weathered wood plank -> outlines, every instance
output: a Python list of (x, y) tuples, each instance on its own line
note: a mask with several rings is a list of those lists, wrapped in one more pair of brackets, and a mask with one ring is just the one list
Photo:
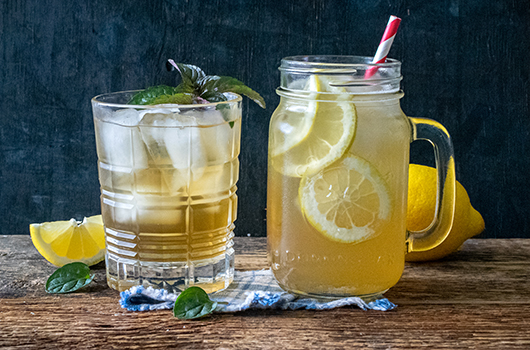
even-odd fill
[(449, 305), (435, 308), (431, 305), (410, 305), (391, 312), (384, 313), (373, 311), (368, 312), (347, 308), (328, 311), (293, 311), (289, 312), (257, 311), (234, 314), (217, 314), (207, 319), (195, 321), (183, 321), (173, 318), (169, 310), (143, 313), (131, 313), (122, 311), (113, 298), (97, 298), (97, 304), (90, 303), (89, 295), (77, 298), (68, 298), (68, 304), (53, 297), (37, 301), (24, 301), (20, 299), (4, 300), (0, 302), (1, 326), (0, 346), (24, 345), (25, 349), (48, 348), (62, 348), (60, 344), (74, 348), (99, 348), (125, 345), (129, 348), (144, 348), (180, 345), (189, 348), (224, 348), (232, 349), (261, 348), (305, 349), (313, 346), (333, 348), (338, 347), (386, 349), (417, 349), (421, 348), (456, 349), (495, 349), (526, 349), (530, 346), (528, 306), (522, 308), (518, 305), (508, 304), (493, 310), (488, 305)]
[[(2, 273), (0, 275), (0, 298), (31, 296), (42, 296), (46, 295), (44, 288), (47, 278), (55, 271), (56, 267), (45, 260), (34, 247), (29, 236), (23, 235), (4, 236), (0, 236), (0, 264)], [(239, 270), (253, 270), (267, 267), (266, 248), (266, 238), (242, 238), (236, 237), (235, 242), (236, 255), (235, 268)], [(88, 287), (87, 292), (97, 292), (107, 296), (113, 295), (113, 291), (107, 288), (104, 263), (91, 267), (95, 274), (95, 281)]]
[[(440, 261), (424, 263), (408, 263), (399, 283), (385, 295), (398, 304), (426, 303), (459, 303), (463, 302), (474, 303), (530, 303), (530, 240), (519, 239), (507, 240), (468, 240), (462, 250)], [(44, 286), (47, 277), (55, 270), (54, 266), (46, 262), (38, 253), (27, 236), (3, 236), (0, 240), (0, 263), (2, 267), (0, 278), (0, 297), (45, 296)], [(246, 270), (267, 268), (266, 245), (266, 238), (247, 238), (237, 237), (235, 241), (236, 253), (236, 270)], [(109, 297), (115, 293), (106, 286), (104, 265), (100, 264), (94, 267), (96, 275), (95, 282), (88, 287), (87, 292), (96, 292)], [(17, 247), (15, 255), (13, 247)]]
[(530, 303), (530, 240), (519, 239), (515, 240), (499, 240), (495, 239), (483, 240), (473, 239), (467, 241), (461, 250), (440, 261), (417, 263), (408, 263), (402, 278), (399, 283), (386, 294), (389, 299), (401, 304), (429, 303), (447, 304), (464, 303), (475, 304)]
[[(182, 321), (173, 317), (170, 311), (135, 313), (125, 311), (118, 306), (118, 293), (106, 287), (104, 265), (96, 266), (96, 281), (83, 292), (64, 295), (49, 295), (44, 292), (45, 279), (56, 269), (43, 260), (33, 247), (28, 236), (1, 236), (0, 245), (0, 348), (25, 349), (97, 349), (101, 348), (156, 349), (170, 348), (265, 349), (350, 348), (378, 349), (530, 349), (530, 240), (469, 240), (462, 250), (441, 261), (426, 263), (407, 264), (403, 279), (385, 295), (400, 306), (391, 312), (362, 311), (355, 308), (345, 308), (326, 311), (251, 311), (233, 314), (216, 314), (211, 317), (196, 321)], [(267, 267), (265, 238), (236, 238), (236, 268), (242, 270)]]

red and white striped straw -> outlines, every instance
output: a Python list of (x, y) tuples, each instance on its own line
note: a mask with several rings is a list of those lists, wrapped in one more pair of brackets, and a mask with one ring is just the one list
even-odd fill
[[(401, 19), (395, 16), (391, 15), (382, 38), (372, 62), (370, 62), (374, 64), (379, 63), (385, 63), (388, 53), (393, 42), (399, 26)], [(377, 71), (379, 67), (370, 67), (365, 73), (365, 79), (372, 77)]]

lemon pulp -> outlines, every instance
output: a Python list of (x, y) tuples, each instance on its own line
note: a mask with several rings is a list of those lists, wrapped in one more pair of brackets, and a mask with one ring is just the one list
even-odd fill
[(75, 262), (82, 262), (88, 265), (93, 265), (103, 260), (105, 256), (105, 234), (101, 215), (85, 218), (81, 223), (75, 220), (48, 222), (30, 225), (30, 233), (33, 244), (42, 256), (51, 263), (57, 266), (62, 266), (68, 263)]
[(270, 146), (271, 162), (275, 169), (285, 175), (295, 177), (313, 174), (331, 164), (340, 158), (352, 144), (355, 134), (357, 119), (357, 114), (354, 104), (347, 100), (348, 96), (340, 93), (341, 88), (331, 88), (326, 78), (314, 75), (309, 78), (307, 90), (312, 91), (308, 97), (310, 102), (304, 103), (297, 103), (297, 101), (281, 101), (284, 105), (277, 109), (284, 114), (275, 117), (279, 126), (272, 129)]
[(311, 225), (324, 235), (333, 240), (346, 243), (358, 242), (375, 237), (378, 227), (391, 216), (391, 202), (388, 187), (375, 168), (367, 161), (357, 156), (347, 155), (343, 159), (314, 175), (309, 177), (303, 177), (299, 189), (299, 195), (302, 211)]

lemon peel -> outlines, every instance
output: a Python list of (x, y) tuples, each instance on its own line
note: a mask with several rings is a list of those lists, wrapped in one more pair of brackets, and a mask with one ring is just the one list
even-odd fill
[[(456, 189), (455, 215), (453, 225), (449, 234), (445, 240), (438, 246), (430, 250), (419, 252), (411, 252), (406, 254), (406, 261), (430, 261), (440, 259), (458, 250), (466, 240), (481, 233), (485, 227), (484, 221), (480, 213), (472, 207), (468, 193), (457, 180)], [(436, 201), (436, 188), (437, 174), (435, 168), (416, 164), (410, 164), (409, 169), (408, 207), (407, 214), (407, 229), (410, 231), (419, 231), (428, 227), (431, 223), (434, 217)]]
[(37, 250), (46, 260), (55, 265), (60, 267), (72, 262), (82, 262), (90, 266), (101, 262), (105, 257), (105, 234), (101, 215), (85, 217), (81, 223), (73, 219), (66, 221), (60, 221), (30, 224), (30, 233), (32, 241)]
[(281, 173), (288, 176), (297, 177), (313, 174), (340, 159), (351, 145), (354, 139), (357, 125), (357, 114), (355, 105), (348, 100), (348, 96), (340, 93), (342, 88), (330, 88), (326, 78), (314, 74), (309, 79), (307, 89), (311, 92), (308, 98), (309, 102), (303, 105), (292, 102), (282, 101), (277, 113), (284, 113), (281, 118), (276, 117), (277, 122), (283, 124), (272, 129), (270, 146), (271, 162), (274, 168)]

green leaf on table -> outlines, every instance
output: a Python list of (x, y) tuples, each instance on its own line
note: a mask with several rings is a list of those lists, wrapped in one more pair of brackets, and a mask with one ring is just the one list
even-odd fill
[(54, 272), (48, 279), (46, 283), (46, 292), (51, 293), (56, 293), (60, 294), (73, 292), (87, 285), (93, 280), (94, 276), (90, 274), (90, 268), (86, 264), (79, 262), (74, 262), (65, 265)]
[(207, 293), (201, 287), (192, 286), (183, 291), (178, 297), (175, 303), (173, 310), (174, 316), (180, 319), (196, 319), (207, 315), (213, 312), (217, 306), (217, 302), (211, 301)]

